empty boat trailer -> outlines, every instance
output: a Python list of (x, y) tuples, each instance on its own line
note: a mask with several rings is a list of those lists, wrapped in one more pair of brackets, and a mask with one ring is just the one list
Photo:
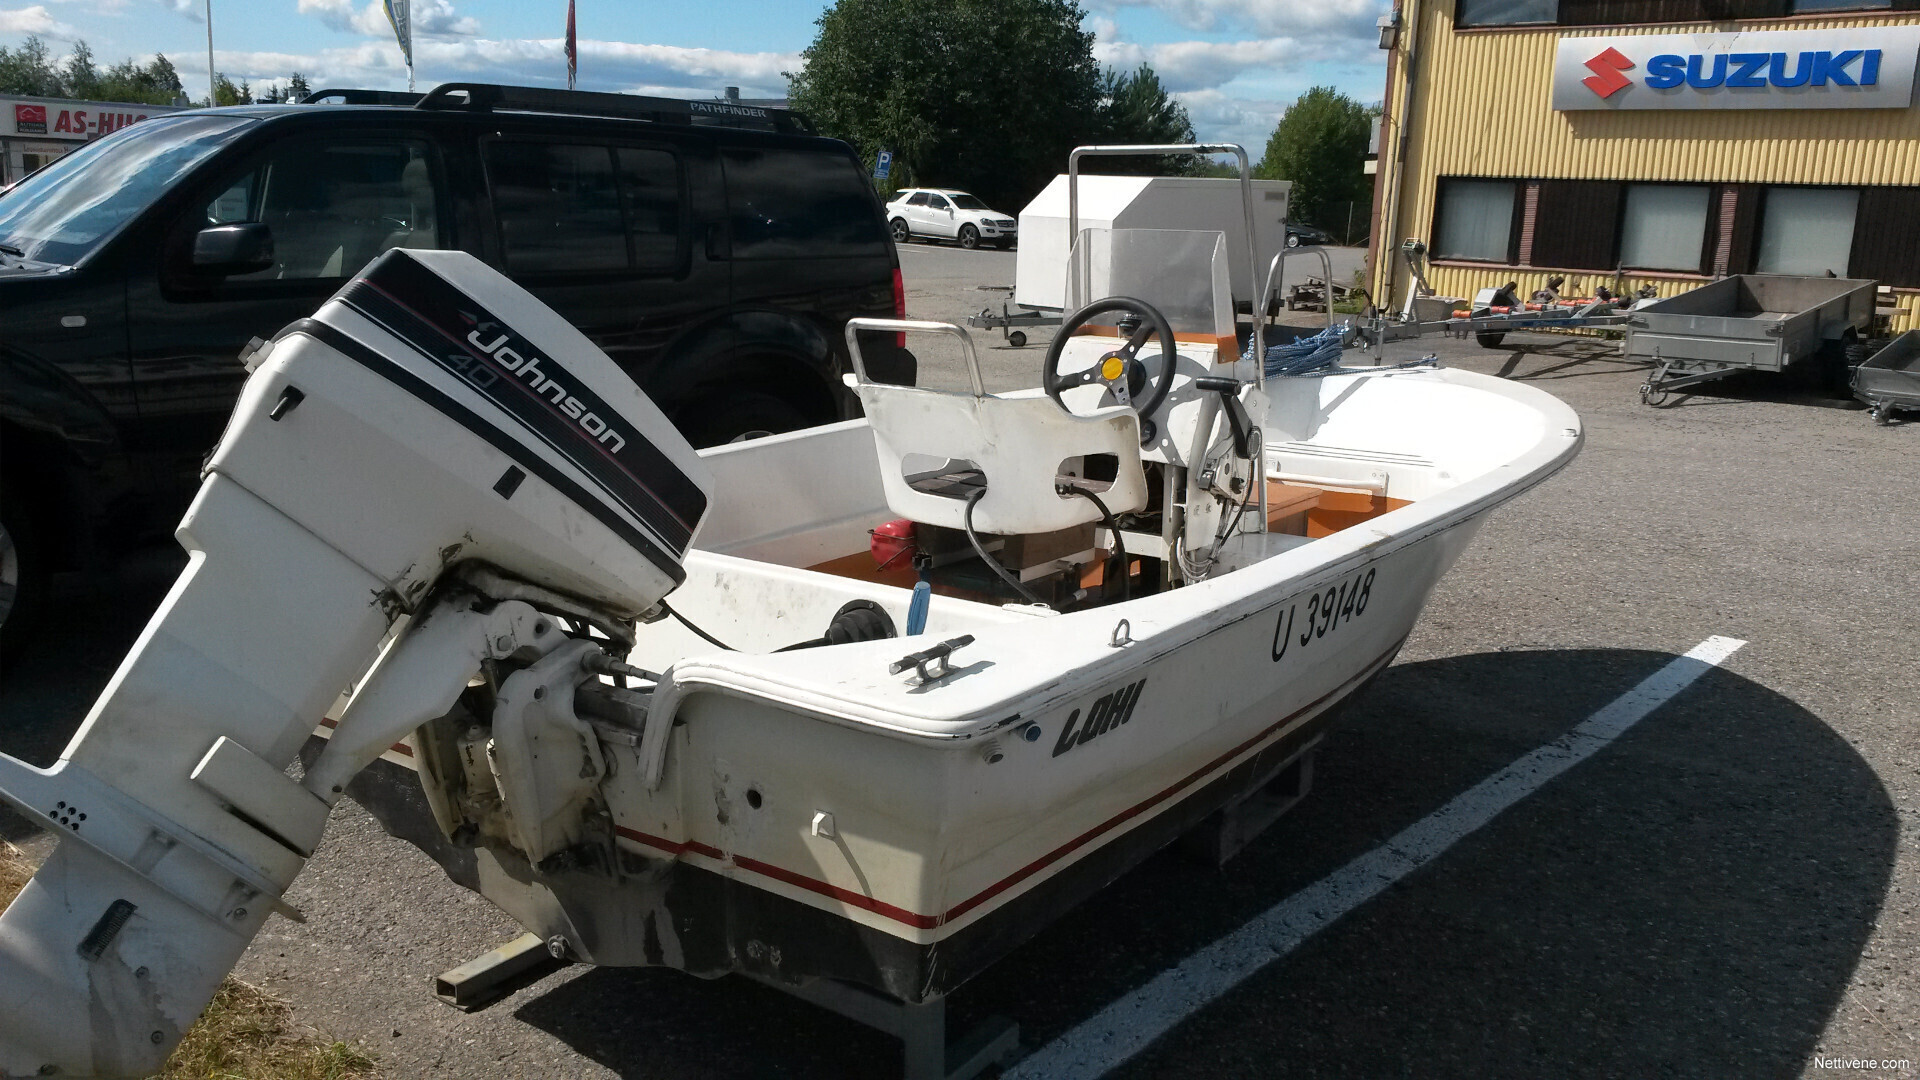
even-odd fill
[(1876, 281), (1865, 279), (1768, 275), (1739, 275), (1725, 278), (1636, 310), (1626, 321), (1625, 358), (1651, 363), (1654, 372), (1640, 392), (1642, 402), (1658, 405), (1670, 391), (1723, 377), (1739, 370), (1780, 371), (1818, 355), (1823, 349), (1866, 338), (1874, 315)]

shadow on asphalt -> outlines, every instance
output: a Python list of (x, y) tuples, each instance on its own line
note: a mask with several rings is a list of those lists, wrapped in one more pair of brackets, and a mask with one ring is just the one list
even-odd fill
[[(1820, 719), (1764, 686), (1717, 668), (1620, 739), (1169, 1035), (1119, 1073), (1142, 1077), (1663, 1075), (1797, 1075), (1849, 980), (1887, 888), (1898, 838), (1895, 811), (1870, 767)], [(1358, 697), (1322, 747), (1314, 794), (1223, 871), (1162, 854), (1121, 879), (948, 999), (955, 1032), (994, 1012), (1019, 1020), (1027, 1046), (1041, 1045), (1155, 974), (1379, 843), (1532, 748), (1555, 738), (1671, 659), (1654, 651), (1547, 650), (1474, 655), (1392, 666)], [(623, 1076), (897, 1077), (897, 1042), (739, 978), (704, 982), (673, 971), (596, 969), (563, 982), (513, 1014)], [(100, 580), (64, 580), (41, 633), (0, 687), (0, 749), (43, 765), (55, 758), (171, 583), (183, 557), (165, 549), (133, 559)], [(21, 839), (31, 827), (0, 809), (0, 836)]]
[[(1717, 668), (1610, 746), (1209, 1008), (1115, 1074), (1140, 1077), (1672, 1075), (1798, 1075), (1847, 985), (1888, 887), (1897, 841), (1896, 813), (1870, 767), (1820, 719), (1764, 686)], [(1314, 795), (1223, 871), (1162, 854), (1121, 879), (948, 999), (954, 1033), (994, 1012), (1019, 1020), (1025, 1045), (1037, 1047), (1199, 948), (1389, 837), (1532, 748), (1557, 737), (1671, 659), (1667, 654), (1624, 650), (1502, 652), (1399, 665), (1379, 676), (1325, 742)], [(592, 969), (521, 1006), (514, 1014), (624, 1077), (744, 1075), (897, 1077), (897, 1042), (739, 978), (706, 983), (671, 971)]]
[[(186, 555), (171, 543), (137, 550), (95, 574), (64, 573), (53, 578), (39, 627), (7, 671), (0, 673), (0, 751), (41, 767), (54, 763), (185, 564)], [(0, 838), (18, 842), (38, 832), (35, 826), (0, 802)]]

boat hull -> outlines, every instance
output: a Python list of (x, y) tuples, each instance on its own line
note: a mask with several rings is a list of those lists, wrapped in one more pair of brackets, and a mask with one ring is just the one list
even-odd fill
[[(1469, 543), (1485, 512), (1365, 558), (1330, 564), (1233, 603), (1240, 612), (1158, 653), (1147, 650), (1116, 679), (1024, 717), (1041, 731), (1033, 742), (1003, 736), (1005, 756), (989, 764), (976, 743), (914, 744), (898, 737), (719, 699), (688, 714), (665, 791), (650, 799), (640, 790), (638, 760), (616, 767), (600, 838), (533, 867), (504, 842), (450, 842), (435, 825), (416, 774), (396, 757), (363, 775), (351, 790), (393, 832), (427, 850), (457, 883), (484, 894), (533, 933), (563, 940), (574, 959), (610, 966), (668, 966), (708, 978), (736, 972), (793, 985), (824, 977), (862, 985), (909, 1004), (934, 1000), (952, 991), (1105, 885), (1269, 780), (1312, 748), (1341, 706), (1395, 657), (1433, 587)], [(822, 802), (835, 808), (836, 837), (810, 836), (799, 826)], [(682, 808), (680, 836), (648, 822), (663, 798)]]

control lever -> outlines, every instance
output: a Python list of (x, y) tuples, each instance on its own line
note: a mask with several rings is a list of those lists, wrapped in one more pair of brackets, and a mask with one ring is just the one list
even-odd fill
[(1227, 414), (1233, 437), (1236, 455), (1243, 459), (1252, 460), (1256, 449), (1253, 445), (1253, 437), (1256, 431), (1238, 395), (1242, 384), (1239, 379), (1213, 376), (1194, 379), (1193, 384), (1198, 390), (1215, 392), (1221, 395), (1223, 407)]

